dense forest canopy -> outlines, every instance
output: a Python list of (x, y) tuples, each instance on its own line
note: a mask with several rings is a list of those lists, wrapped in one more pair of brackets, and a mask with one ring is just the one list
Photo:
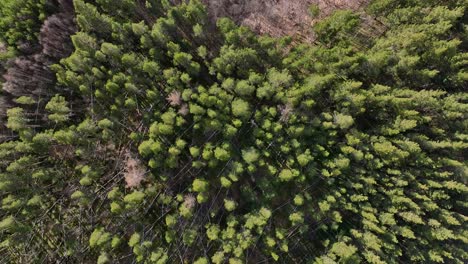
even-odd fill
[[(0, 5), (0, 69), (2, 73), (0, 99), (0, 259), (5, 263), (328, 263), (466, 263), (468, 259), (468, 185), (468, 15), (468, 0), (374, 0), (363, 10), (339, 10), (314, 25), (315, 43), (302, 43), (289, 37), (275, 38), (258, 35), (224, 17), (213, 23), (201, 1), (135, 0), (1, 0)], [(319, 6), (310, 6), (311, 15), (320, 14)]]

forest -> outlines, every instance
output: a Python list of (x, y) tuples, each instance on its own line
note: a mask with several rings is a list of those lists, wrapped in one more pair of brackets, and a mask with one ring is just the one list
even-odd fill
[[(338, 9), (309, 27), (312, 44), (290, 35), (278, 37), (260, 34), (225, 17), (211, 20), (207, 7), (199, 0), (0, 0), (0, 263), (192, 263), (196, 264), (287, 263), (331, 264), (336, 263), (468, 263), (468, 0), (374, 0), (358, 10)], [(313, 3), (308, 10), (312, 17), (320, 15), (320, 7)]]

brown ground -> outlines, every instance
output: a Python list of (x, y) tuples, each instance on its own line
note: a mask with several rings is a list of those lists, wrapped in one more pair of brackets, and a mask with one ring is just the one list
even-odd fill
[[(224, 17), (229, 17), (238, 23), (248, 26), (258, 33), (263, 34), (268, 34), (274, 36), (281, 36), (288, 35), (311, 42), (314, 38), (310, 27), (318, 20), (330, 14), (333, 10), (340, 9), (358, 9), (370, 1), (368, 0), (202, 0), (207, 6), (210, 14), (213, 18)], [(311, 4), (318, 4), (320, 11), (320, 16), (313, 20), (308, 13), (308, 9)]]

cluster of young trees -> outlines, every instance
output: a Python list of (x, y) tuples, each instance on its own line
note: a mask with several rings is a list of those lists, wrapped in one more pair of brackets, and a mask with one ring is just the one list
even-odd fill
[[(256, 263), (260, 262), (309, 263), (463, 263), (468, 259), (466, 214), (468, 126), (468, 42), (466, 0), (436, 1), (399, 1), (375, 0), (368, 6), (367, 15), (341, 10), (315, 25), (317, 44), (292, 44), (289, 38), (276, 39), (257, 35), (225, 18), (211, 25), (204, 6), (197, 0), (172, 5), (170, 1), (96, 0), (63, 1), (45, 18), (26, 5), (21, 7), (35, 23), (19, 23), (12, 32), (9, 26), (17, 12), (0, 19), (0, 36), (11, 52), (3, 86), (14, 105), (6, 109), (9, 138), (0, 143), (0, 256), (12, 263), (54, 262), (59, 261), (78, 263)], [(374, 20), (386, 30), (381, 36), (367, 36), (361, 22), (363, 17)], [(34, 55), (21, 53), (22, 41), (28, 41), (41, 48)], [(45, 8), (52, 2), (27, 0)], [(0, 14), (10, 13), (0, 3)], [(30, 62), (43, 56), (46, 62)]]

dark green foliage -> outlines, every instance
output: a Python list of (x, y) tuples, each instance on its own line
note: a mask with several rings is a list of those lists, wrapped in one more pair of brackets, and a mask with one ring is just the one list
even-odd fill
[(360, 16), (350, 11), (338, 11), (316, 25), (319, 44), (284, 47), (283, 40), (261, 37), (227, 19), (219, 19), (216, 29), (211, 29), (203, 6), (197, 0), (172, 5), (165, 1), (92, 1), (74, 0), (79, 31), (72, 38), (74, 53), (52, 66), (57, 78), (42, 89), (44, 96), (36, 97), (28, 80), (9, 73), (17, 88), (11, 89), (17, 105), (8, 109), (6, 126), (14, 136), (0, 145), (0, 257), (12, 263), (56, 262), (85, 263), (271, 263), (463, 263), (467, 260), (466, 212), (467, 179), (468, 117), (466, 31), (466, 11), (462, 1), (440, 4), (435, 1), (376, 1), (369, 7), (388, 27), (386, 33), (362, 45)]

